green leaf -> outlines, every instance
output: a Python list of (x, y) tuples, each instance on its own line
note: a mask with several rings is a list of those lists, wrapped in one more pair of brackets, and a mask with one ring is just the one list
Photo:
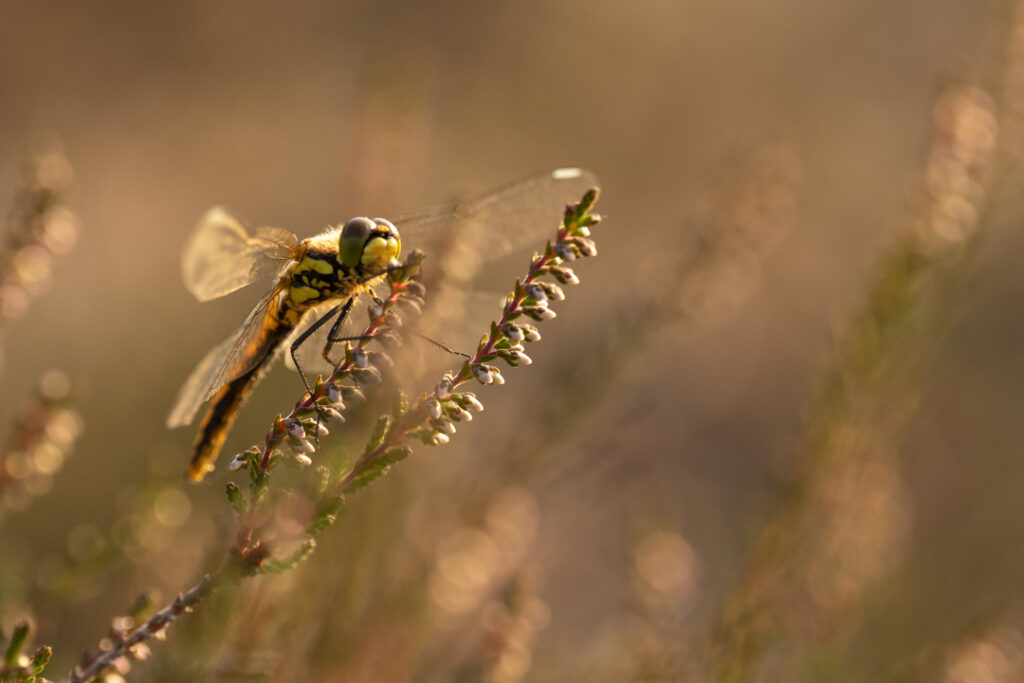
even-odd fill
[(268, 491), (270, 482), (269, 471), (265, 471), (260, 467), (249, 467), (250, 477), (250, 491), (252, 500), (254, 505), (258, 503), (266, 493)]
[(328, 467), (324, 465), (319, 465), (314, 468), (313, 474), (310, 479), (311, 498), (316, 498), (322, 495), (330, 484), (331, 475)]
[(233, 482), (226, 483), (226, 495), (229, 502), (239, 517), (243, 516), (247, 510), (247, 506), (242, 490)]
[(598, 188), (592, 188), (586, 192), (577, 207), (576, 214), (580, 219), (590, 212), (599, 195), (599, 192)]
[(407, 458), (412, 453), (412, 449), (408, 444), (387, 449), (377, 460), (389, 466), (397, 463)]
[(348, 493), (354, 493), (359, 491), (366, 487), (378, 478), (386, 473), (389, 467), (380, 463), (379, 461), (374, 461), (367, 466), (353, 478), (345, 490)]
[(519, 279), (517, 279), (514, 286), (513, 295), (516, 300), (520, 300), (526, 297), (526, 294)]
[(35, 651), (31, 657), (29, 668), (34, 674), (39, 674), (43, 673), (52, 656), (52, 648), (48, 646), (44, 646)]
[(307, 538), (298, 549), (291, 554), (283, 558), (271, 558), (265, 561), (259, 569), (259, 573), (269, 573), (280, 574), (295, 568), (300, 563), (306, 559), (312, 554), (316, 547), (315, 539)]
[(331, 497), (321, 502), (318, 507), (317, 513), (309, 527), (308, 534), (311, 537), (317, 535), (330, 526), (334, 524), (344, 504), (344, 496)]
[(592, 188), (584, 194), (579, 203), (567, 207), (565, 218), (565, 227), (570, 230), (574, 229), (578, 224), (582, 222), (590, 211), (597, 199), (599, 192), (597, 188)]
[(392, 465), (408, 457), (412, 451), (411, 447), (404, 445), (388, 449), (366, 466), (353, 479), (347, 488), (345, 492), (355, 492), (364, 488), (388, 472)]
[(7, 667), (12, 667), (17, 666), (20, 655), (26, 644), (30, 633), (30, 626), (28, 621), (21, 621), (16, 624), (5, 652), (4, 657), (4, 662)]
[(384, 441), (390, 427), (391, 421), (389, 417), (385, 415), (378, 418), (364, 452), (364, 456), (368, 456), (373, 451)]
[(393, 416), (396, 421), (401, 418), (409, 411), (409, 402), (405, 392), (400, 390), (397, 395), (393, 409)]

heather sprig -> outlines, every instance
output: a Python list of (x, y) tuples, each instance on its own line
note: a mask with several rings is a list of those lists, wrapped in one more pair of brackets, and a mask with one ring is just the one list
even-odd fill
[[(935, 130), (921, 185), (904, 222), (905, 228), (880, 262), (861, 308), (849, 317), (836, 341), (833, 363), (822, 376), (805, 421), (805, 446), (790, 484), (758, 533), (744, 574), (726, 601), (709, 640), (709, 679), (723, 683), (739, 683), (761, 674), (769, 650), (780, 643), (808, 640), (797, 624), (821, 624), (841, 620), (899, 560), (904, 533), (899, 450), (893, 445), (906, 426), (925, 389), (923, 379), (951, 325), (980, 240), (993, 229), (992, 213), (999, 200), (999, 174), (1012, 166), (1000, 127), (1017, 115), (1000, 109), (995, 98), (979, 86), (949, 86), (940, 95), (934, 109)], [(1006, 70), (1009, 78), (1020, 74), (1020, 64)], [(864, 487), (872, 489), (872, 498), (862, 497)]]
[(85, 653), (81, 662), (66, 679), (66, 683), (86, 683), (110, 668), (120, 668), (125, 671), (131, 660), (141, 660), (148, 657), (149, 649), (146, 642), (154, 638), (162, 638), (165, 628), (178, 617), (190, 611), (212, 591), (213, 581), (210, 577), (203, 577), (194, 587), (176, 597), (172, 603), (143, 622), (138, 614), (115, 618), (111, 625), (111, 634), (101, 642), (99, 650), (94, 653)]
[(71, 387), (70, 380), (62, 371), (50, 370), (42, 376), (32, 397), (26, 401), (19, 411), (6, 449), (0, 453), (0, 509), (25, 509), (33, 499), (49, 490), (54, 475), (59, 471), (70, 454), (83, 428), (83, 420), (80, 414), (69, 405)]
[(52, 278), (52, 264), (57, 256), (66, 252), (75, 244), (78, 231), (78, 217), (64, 204), (64, 199), (71, 186), (74, 174), (70, 162), (60, 153), (52, 151), (35, 156), (24, 168), (22, 180), (8, 215), (4, 243), (0, 250), (0, 329), (10, 321), (20, 318), (26, 313), (33, 299), (46, 289)]
[(20, 683), (49, 683), (48, 679), (41, 676), (49, 662), (52, 654), (52, 648), (45, 646), (41, 647), (29, 654), (24, 654), (31, 634), (31, 624), (27, 621), (20, 621), (14, 626), (10, 636), (6, 641), (0, 633), (0, 645), (3, 649), (3, 659), (0, 663), (0, 681), (8, 681)]

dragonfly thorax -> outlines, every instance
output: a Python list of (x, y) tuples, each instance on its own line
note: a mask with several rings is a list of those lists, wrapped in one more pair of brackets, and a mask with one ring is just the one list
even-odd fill
[(375, 281), (397, 262), (400, 245), (397, 229), (389, 222), (382, 219), (355, 218), (347, 222), (343, 228), (330, 231), (304, 241), (285, 279), (275, 318), (289, 325), (294, 325), (308, 309), (330, 300), (353, 296)]

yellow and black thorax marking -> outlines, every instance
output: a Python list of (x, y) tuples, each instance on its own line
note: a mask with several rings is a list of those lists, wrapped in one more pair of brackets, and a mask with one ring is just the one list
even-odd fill
[(330, 231), (303, 241), (296, 250), (294, 264), (284, 278), (274, 317), (286, 326), (294, 327), (307, 310), (328, 301), (349, 298), (363, 292), (380, 279), (396, 261), (400, 251), (400, 240), (395, 226), (383, 219), (371, 219), (359, 217), (348, 221), (343, 228)]
[(287, 325), (294, 327), (305, 312), (312, 308), (329, 300), (349, 297), (358, 294), (369, 284), (368, 280), (373, 278), (341, 263), (337, 259), (338, 251), (335, 246), (333, 253), (309, 248), (297, 261), (287, 281), (287, 286), (282, 288), (276, 317)]

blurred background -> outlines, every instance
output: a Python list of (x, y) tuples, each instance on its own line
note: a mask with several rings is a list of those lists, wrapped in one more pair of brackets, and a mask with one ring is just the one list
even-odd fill
[[(1024, 677), (1022, 514), (1024, 355), (1019, 255), (1024, 253), (1015, 121), (1023, 50), (1012, 2), (825, 0), (641, 2), (308, 2), (63, 3), (0, 1), (0, 207), (12, 212), (27, 161), (43, 150), (70, 213), (58, 214), (51, 276), (2, 323), (0, 434), (23, 467), (8, 463), (7, 510), (0, 533), (0, 620), (34, 617), (38, 641), (56, 647), (55, 680), (146, 590), (161, 605), (215, 566), (233, 541), (235, 521), (223, 499), (226, 456), (260, 441), (274, 414), (287, 411), (301, 392), (295, 375), (278, 369), (261, 385), (231, 433), (220, 468), (200, 486), (183, 485), (193, 428), (168, 431), (163, 424), (179, 386), (201, 356), (237, 326), (260, 294), (258, 287), (200, 306), (181, 286), (179, 250), (204, 210), (223, 203), (250, 220), (308, 235), (356, 214), (380, 215), (442, 202), (545, 169), (581, 165), (601, 178), (599, 257), (578, 265), (580, 279), (530, 352), (533, 366), (505, 371), (506, 385), (476, 390), (487, 409), (442, 449), (423, 448), (358, 497), (305, 564), (287, 575), (258, 578), (175, 626), (126, 677), (132, 680), (900, 680), (1009, 681)], [(42, 397), (60, 406), (59, 454), (25, 459), (17, 425), (42, 380)], [(344, 444), (337, 429), (324, 447)]]

